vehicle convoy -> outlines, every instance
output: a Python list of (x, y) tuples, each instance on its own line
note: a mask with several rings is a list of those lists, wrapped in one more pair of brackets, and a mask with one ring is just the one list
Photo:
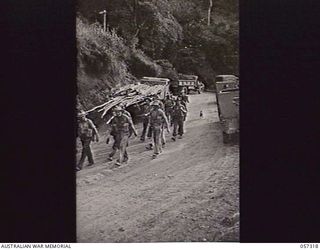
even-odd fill
[(218, 80), (215, 84), (216, 88), (216, 96), (219, 118), (221, 123), (223, 138), (224, 143), (227, 143), (231, 141), (236, 138), (239, 132), (239, 82), (238, 78), (232, 75), (220, 75), (215, 78)]
[(182, 92), (184, 92), (188, 95), (191, 91), (195, 91), (200, 94), (204, 89), (204, 84), (198, 80), (198, 76), (194, 75), (189, 75), (179, 74), (179, 78), (178, 80), (173, 82), (171, 86), (172, 91), (176, 94), (178, 94)]

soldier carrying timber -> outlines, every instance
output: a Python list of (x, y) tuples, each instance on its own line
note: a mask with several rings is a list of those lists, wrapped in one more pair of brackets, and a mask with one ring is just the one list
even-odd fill
[[(109, 144), (112, 138), (113, 143), (107, 159), (110, 163), (115, 160), (115, 166), (120, 166), (129, 161), (129, 155), (127, 149), (129, 145), (129, 141), (132, 135), (137, 136), (137, 131), (133, 122), (142, 122), (142, 128), (139, 140), (147, 143), (146, 149), (153, 150), (152, 158), (156, 158), (162, 153), (166, 143), (166, 136), (170, 135), (171, 131), (170, 127), (172, 127), (172, 140), (175, 141), (177, 137), (182, 138), (184, 131), (184, 124), (187, 114), (187, 104), (189, 100), (184, 90), (176, 96), (172, 95), (169, 89), (169, 79), (164, 78), (144, 77), (139, 84), (126, 85), (117, 91), (113, 91), (113, 95), (107, 102), (92, 109), (85, 113), (97, 111), (102, 113), (101, 118), (106, 119), (107, 130), (106, 135), (106, 144)], [(81, 170), (85, 155), (89, 160), (89, 164), (93, 165), (93, 159), (90, 147), (90, 143), (83, 143), (84, 147), (81, 159), (77, 169)], [(93, 137), (98, 139), (98, 132), (91, 120)]]
[(109, 156), (108, 160), (113, 162), (113, 157), (117, 151), (118, 149), (119, 151), (119, 157), (115, 164), (118, 166), (122, 166), (120, 165), (128, 162), (129, 158), (127, 151), (128, 142), (131, 132), (137, 137), (137, 133), (134, 126), (131, 118), (125, 114), (124, 114), (123, 110), (120, 106), (116, 106), (114, 110), (115, 116), (114, 115), (110, 121), (108, 121), (111, 125), (111, 129), (110, 136), (111, 134), (114, 138), (114, 144), (112, 148), (113, 149)]

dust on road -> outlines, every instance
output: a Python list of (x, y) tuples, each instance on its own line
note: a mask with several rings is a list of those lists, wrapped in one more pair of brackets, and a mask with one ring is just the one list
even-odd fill
[[(175, 142), (169, 141), (171, 136), (167, 135), (167, 145), (162, 154), (156, 159), (152, 160), (152, 151), (145, 150), (145, 143), (140, 143), (138, 138), (131, 140), (128, 150), (130, 162), (120, 168), (113, 168), (114, 164), (106, 161), (108, 154), (111, 150), (111, 145), (106, 145), (103, 136), (100, 142), (92, 146), (96, 163), (93, 167), (84, 169), (77, 173), (77, 234), (78, 242), (146, 242), (239, 241), (239, 145), (227, 146), (222, 143), (222, 135), (219, 125), (214, 93), (204, 93), (189, 96), (190, 102), (188, 106), (189, 111), (186, 124), (186, 132), (184, 138)], [(204, 118), (200, 118), (200, 109), (204, 114)]]

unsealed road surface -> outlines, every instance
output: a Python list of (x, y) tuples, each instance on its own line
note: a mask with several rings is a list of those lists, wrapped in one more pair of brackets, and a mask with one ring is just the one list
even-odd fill
[[(114, 168), (114, 162), (108, 162), (107, 157), (112, 145), (106, 145), (103, 135), (99, 143), (94, 144), (93, 148), (96, 164), (92, 167), (88, 167), (77, 173), (77, 234), (78, 242), (143, 242), (239, 241), (239, 145), (227, 146), (222, 143), (222, 135), (219, 125), (214, 93), (204, 93), (189, 96), (188, 112), (185, 137), (174, 142), (170, 140), (170, 135), (167, 135), (167, 144), (162, 153), (157, 159), (152, 159), (152, 152), (145, 149), (145, 143), (138, 142), (139, 137), (130, 140), (128, 151), (130, 159), (129, 163), (119, 168)], [(200, 110), (204, 112), (204, 117), (200, 118)]]

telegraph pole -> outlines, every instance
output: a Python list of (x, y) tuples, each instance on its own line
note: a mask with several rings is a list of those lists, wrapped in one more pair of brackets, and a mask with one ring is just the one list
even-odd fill
[(107, 11), (105, 10), (102, 11), (98, 13), (101, 14), (103, 14), (104, 21), (103, 22), (103, 31), (106, 32), (106, 17)]

